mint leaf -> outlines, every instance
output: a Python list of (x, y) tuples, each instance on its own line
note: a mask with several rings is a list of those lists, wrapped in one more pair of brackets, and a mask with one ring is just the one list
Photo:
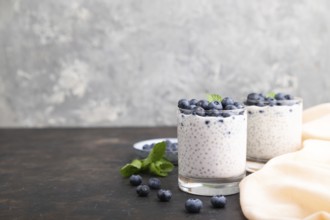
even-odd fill
[(131, 164), (126, 164), (125, 166), (120, 169), (120, 172), (122, 176), (127, 177), (132, 176), (130, 175), (134, 174), (138, 173), (140, 169), (135, 166)]
[(155, 161), (156, 166), (160, 168), (163, 172), (167, 172), (167, 173), (172, 171), (174, 167), (174, 165), (170, 162), (164, 159), (161, 160), (156, 162)]
[(151, 163), (149, 167), (149, 168), (150, 173), (157, 174), (155, 175), (162, 176), (167, 176), (169, 172), (171, 172), (173, 170), (174, 166), (172, 163), (164, 159), (161, 159), (161, 160), (154, 162)]
[(268, 92), (266, 96), (267, 97), (271, 98), (275, 98), (276, 93), (274, 92)]
[(142, 171), (147, 170), (151, 162), (150, 159), (146, 158), (147, 159), (142, 160), (142, 165), (141, 169)]
[(141, 169), (142, 163), (142, 161), (137, 159), (136, 159), (132, 161), (131, 164), (133, 166), (137, 168), (137, 169)]
[(222, 101), (222, 97), (220, 95), (216, 94), (207, 94), (207, 100), (210, 102), (217, 101), (221, 102)]
[(163, 140), (163, 142), (160, 142), (154, 145), (153, 149), (150, 152), (148, 156), (145, 160), (144, 162), (144, 166), (149, 164), (153, 162), (155, 162), (159, 160), (164, 156), (166, 148), (166, 144)]
[(164, 177), (168, 175), (168, 173), (163, 171), (158, 165), (157, 167), (157, 164), (153, 162), (153, 163), (150, 164), (149, 169), (150, 173), (160, 176), (163, 176)]

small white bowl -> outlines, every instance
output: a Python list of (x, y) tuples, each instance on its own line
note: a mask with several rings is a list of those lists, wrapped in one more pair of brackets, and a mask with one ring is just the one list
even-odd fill
[[(158, 138), (156, 139), (152, 139), (141, 141), (138, 142), (133, 145), (133, 147), (137, 155), (143, 158), (147, 157), (150, 151), (146, 150), (143, 150), (143, 146), (147, 144), (149, 145), (151, 144), (160, 142), (168, 140), (173, 143), (177, 143), (177, 138)], [(165, 157), (174, 164), (177, 164), (178, 160), (178, 152), (176, 151), (166, 151), (165, 153)]]

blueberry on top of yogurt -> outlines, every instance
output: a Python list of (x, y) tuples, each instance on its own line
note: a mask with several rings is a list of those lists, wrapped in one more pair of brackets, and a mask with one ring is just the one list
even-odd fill
[(241, 103), (236, 101), (229, 97), (226, 97), (221, 100), (210, 100), (210, 101), (202, 99), (203, 100), (190, 99), (192, 100), (184, 99), (180, 99), (178, 102), (178, 109), (179, 107), (181, 113), (186, 114), (198, 115), (199, 116), (205, 117), (209, 116), (214, 117), (228, 117), (233, 114), (239, 114), (239, 112), (236, 113), (236, 112), (232, 110), (243, 109), (244, 109), (244, 105)]
[(265, 106), (284, 105), (291, 105), (295, 104), (295, 99), (292, 95), (284, 93), (274, 93), (267, 95), (265, 95), (261, 93), (251, 93), (249, 94), (248, 94), (245, 104), (249, 106), (252, 105), (261, 107)]

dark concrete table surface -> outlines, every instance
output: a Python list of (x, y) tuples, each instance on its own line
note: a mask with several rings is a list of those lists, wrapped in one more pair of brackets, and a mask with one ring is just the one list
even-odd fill
[[(167, 177), (161, 179), (163, 188), (171, 189), (173, 193), (172, 200), (168, 203), (157, 202), (156, 191), (151, 191), (149, 197), (145, 198), (138, 197), (135, 191), (135, 187), (130, 186), (128, 179), (123, 178), (119, 173), (119, 168), (136, 157), (132, 147), (133, 143), (142, 140), (161, 137), (176, 137), (176, 127), (157, 127), (149, 128), (136, 127), (132, 128), (82, 128), (34, 129), (0, 129), (0, 219), (135, 219), (227, 219), (234, 220), (245, 219), (242, 213), (239, 202), (239, 195), (227, 196), (228, 202), (225, 209), (211, 209), (209, 197), (191, 195), (180, 191), (177, 185), (177, 168)], [(184, 209), (184, 204), (187, 198), (199, 198), (203, 201), (204, 205), (201, 214), (187, 214)], [(148, 181), (149, 175), (143, 175), (144, 182)]]

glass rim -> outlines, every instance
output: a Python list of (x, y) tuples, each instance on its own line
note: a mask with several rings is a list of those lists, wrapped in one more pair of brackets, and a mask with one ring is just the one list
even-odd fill
[[(274, 99), (274, 101), (276, 101), (275, 105), (278, 106), (284, 106), (289, 104), (293, 105), (294, 104), (299, 104), (303, 102), (303, 99), (300, 97), (294, 97), (293, 99), (287, 100), (278, 100)], [(261, 101), (266, 104), (267, 103), (269, 103), (269, 101), (265, 100), (251, 100), (245, 99), (244, 103), (243, 101), (244, 106), (254, 106), (255, 103), (256, 104), (260, 101)], [(253, 104), (247, 104), (247, 100), (248, 101)], [(266, 106), (258, 106), (260, 107), (264, 107), (269, 105), (264, 105)], [(277, 105), (279, 104), (284, 104), (282, 105)]]

